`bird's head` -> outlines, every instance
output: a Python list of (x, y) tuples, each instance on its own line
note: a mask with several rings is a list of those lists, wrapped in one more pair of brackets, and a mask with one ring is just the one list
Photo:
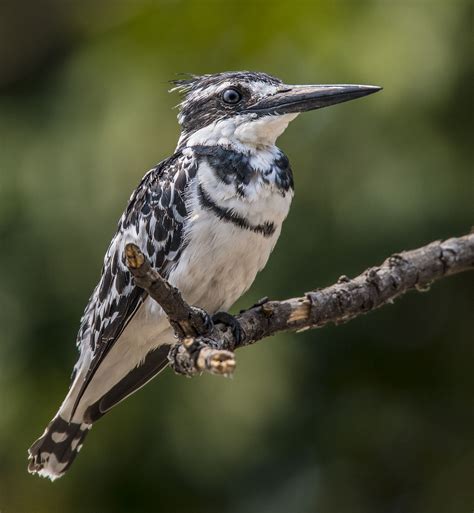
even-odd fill
[(180, 91), (183, 95), (178, 118), (182, 132), (179, 145), (186, 144), (190, 145), (201, 144), (209, 145), (218, 144), (259, 148), (273, 145), (278, 137), (284, 132), (289, 122), (302, 112), (321, 108), (362, 97), (379, 91), (381, 87), (366, 85), (287, 85), (280, 80), (264, 73), (244, 71), (240, 72), (227, 72), (191, 77), (187, 79), (174, 81), (174, 90)]

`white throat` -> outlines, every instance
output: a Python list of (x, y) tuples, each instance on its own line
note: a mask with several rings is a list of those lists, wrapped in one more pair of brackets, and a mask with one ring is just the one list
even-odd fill
[[(232, 146), (239, 150), (255, 150), (274, 146), (277, 139), (285, 130), (290, 122), (298, 116), (298, 113), (280, 115), (271, 115), (262, 117), (258, 117), (254, 114), (246, 114), (215, 122), (195, 132), (187, 139), (186, 143), (188, 146), (199, 145), (227, 145)], [(177, 146), (182, 144), (186, 139), (186, 135), (182, 134)]]

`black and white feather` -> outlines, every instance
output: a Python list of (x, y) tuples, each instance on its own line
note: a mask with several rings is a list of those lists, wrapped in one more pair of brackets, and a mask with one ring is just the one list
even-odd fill
[(92, 423), (118, 402), (144, 384), (143, 373), (132, 375), (137, 364), (146, 369), (150, 379), (167, 364), (167, 351), (162, 348), (151, 357), (147, 352), (140, 357), (115, 384), (112, 373), (109, 387), (105, 387), (98, 395), (98, 401), (80, 404), (98, 369), (145, 300), (147, 294), (133, 285), (131, 276), (123, 261), (123, 250), (126, 243), (132, 241), (138, 243), (151, 262), (166, 277), (183, 248), (183, 228), (186, 218), (185, 189), (196, 170), (189, 157), (177, 153), (148, 172), (132, 195), (128, 205), (118, 224), (118, 229), (106, 253), (100, 280), (91, 297), (81, 320), (77, 341), (80, 357), (74, 369), (70, 391), (57, 415), (40, 439), (30, 449), (30, 470), (52, 477), (64, 473), (81, 446), (84, 437)]
[[(71, 464), (92, 424), (111, 408), (155, 376), (166, 366), (168, 349), (173, 340), (173, 333), (160, 307), (148, 298), (142, 289), (135, 287), (123, 260), (124, 244), (135, 242), (163, 276), (179, 287), (187, 300), (212, 312), (228, 308), (251, 284), (256, 274), (265, 264), (276, 242), (291, 202), (293, 183), (291, 170), (286, 156), (274, 146), (274, 141), (295, 115), (271, 117), (266, 122), (241, 112), (242, 106), (251, 104), (281, 87), (281, 81), (264, 74), (243, 72), (196, 77), (177, 85), (184, 95), (179, 117), (183, 132), (175, 153), (148, 172), (132, 195), (105, 256), (101, 276), (82, 317), (77, 340), (80, 356), (74, 370), (68, 395), (43, 435), (29, 449), (29, 471), (54, 479), (63, 475)], [(233, 109), (222, 103), (221, 92), (230, 86), (239, 88), (244, 103)]]
[(86, 387), (100, 363), (142, 303), (146, 295), (142, 290), (134, 286), (130, 274), (123, 261), (123, 251), (126, 243), (135, 240), (149, 260), (163, 276), (168, 277), (170, 268), (178, 258), (183, 246), (183, 227), (187, 213), (185, 202), (185, 191), (190, 179), (194, 177), (197, 168), (192, 165), (192, 160), (180, 154), (175, 154), (172, 158), (165, 160), (149, 171), (133, 194), (126, 209), (119, 222), (117, 231), (106, 253), (100, 281), (94, 291), (81, 322), (77, 342), (81, 354), (90, 352), (92, 357), (82, 388)]
[(42, 435), (29, 450), (29, 471), (53, 479), (60, 477), (71, 465), (93, 423), (118, 403), (144, 385), (166, 367), (169, 347), (174, 341), (173, 332), (161, 308), (134, 284), (123, 260), (124, 246), (130, 242), (136, 243), (160, 273), (179, 289), (187, 301), (212, 313), (229, 308), (251, 285), (257, 273), (264, 267), (279, 236), (293, 196), (293, 177), (287, 157), (275, 145), (276, 140), (300, 111), (311, 109), (361, 96), (371, 86), (287, 86), (278, 79), (262, 73), (234, 72), (194, 77), (174, 84), (184, 94), (178, 117), (182, 132), (175, 153), (148, 172), (132, 195), (105, 256), (101, 277), (84, 312), (77, 339), (80, 356), (75, 366), (69, 391), (59, 410)]

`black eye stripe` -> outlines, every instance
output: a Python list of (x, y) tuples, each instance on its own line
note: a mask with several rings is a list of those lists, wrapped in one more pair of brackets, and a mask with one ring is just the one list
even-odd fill
[(222, 94), (222, 98), (225, 103), (230, 104), (236, 104), (240, 102), (242, 98), (242, 96), (241, 92), (234, 88), (229, 88), (225, 90), (224, 90)]

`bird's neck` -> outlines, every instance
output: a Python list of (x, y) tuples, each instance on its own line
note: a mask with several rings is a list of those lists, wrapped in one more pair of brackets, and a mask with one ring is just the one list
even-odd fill
[(183, 131), (178, 143), (178, 147), (185, 145), (191, 146), (200, 145), (204, 145), (208, 146), (217, 145), (234, 148), (236, 151), (244, 153), (251, 152), (251, 153), (274, 148), (277, 139), (286, 129), (290, 121), (296, 118), (298, 113), (275, 116), (255, 117), (257, 114), (246, 114), (235, 117), (223, 119), (212, 123), (190, 133)]

